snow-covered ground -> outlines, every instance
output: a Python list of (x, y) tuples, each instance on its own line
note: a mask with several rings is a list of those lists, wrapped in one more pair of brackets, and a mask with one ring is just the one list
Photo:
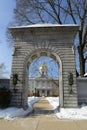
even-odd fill
[(34, 107), (32, 107), (34, 103), (38, 101), (40, 99), (37, 97), (29, 97), (28, 100), (28, 106), (29, 106), (27, 110), (25, 110), (22, 108), (10, 107), (6, 109), (0, 109), (0, 118), (9, 119), (13, 119), (19, 117), (23, 117), (30, 113), (31, 111), (32, 113), (33, 108)]
[[(48, 97), (46, 98), (54, 108), (54, 111), (57, 117), (61, 119), (71, 119), (76, 120), (87, 119), (87, 105), (83, 104), (82, 107), (78, 108), (61, 108), (59, 113), (58, 109), (59, 103), (59, 98), (57, 97)], [(23, 110), (23, 108), (17, 108), (13, 107), (5, 109), (0, 109), (0, 118), (8, 119), (12, 119), (20, 117), (23, 117), (30, 113), (33, 109), (33, 107), (32, 107), (34, 103), (38, 101), (40, 98), (36, 97), (29, 97), (28, 100), (28, 104), (29, 106), (27, 110)]]
[(48, 97), (47, 99), (54, 108), (54, 111), (57, 117), (61, 119), (66, 119), (79, 120), (83, 120), (87, 119), (87, 105), (83, 104), (82, 105), (81, 107), (77, 108), (61, 108), (59, 113), (58, 111), (59, 101), (59, 98), (57, 97)]

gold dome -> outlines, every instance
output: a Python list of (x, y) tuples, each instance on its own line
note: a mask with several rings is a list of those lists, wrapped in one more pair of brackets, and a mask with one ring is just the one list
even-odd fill
[(47, 70), (47, 67), (44, 62), (39, 68), (41, 70)]

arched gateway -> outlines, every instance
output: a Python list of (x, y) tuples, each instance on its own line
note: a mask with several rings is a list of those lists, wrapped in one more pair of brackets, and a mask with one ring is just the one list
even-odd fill
[[(27, 26), (17, 27), (10, 28), (10, 30), (14, 40), (13, 57), (12, 67), (11, 80), (10, 90), (12, 91), (12, 96), (11, 105), (17, 106), (20, 107), (27, 108), (27, 105), (28, 79), (29, 66), (32, 61), (36, 58), (42, 56), (47, 56), (53, 58), (59, 65), (59, 91), (60, 103), (60, 107), (77, 107), (78, 102), (77, 99), (77, 93), (76, 74), (75, 62), (73, 44), (75, 35), (78, 30), (78, 26), (74, 25), (67, 25), (47, 24), (37, 25), (39, 24), (35, 25), (31, 25)], [(15, 87), (13, 84), (13, 75), (14, 73), (18, 73), (19, 81)], [(71, 73), (71, 77), (69, 77), (70, 75)], [(69, 91), (72, 90), (72, 92)]]

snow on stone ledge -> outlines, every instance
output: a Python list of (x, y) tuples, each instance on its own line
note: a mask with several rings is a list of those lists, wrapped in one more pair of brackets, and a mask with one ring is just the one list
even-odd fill
[(19, 26), (9, 27), (12, 28), (34, 28), (39, 27), (37, 28), (46, 27), (71, 27), (69, 26), (73, 27), (71, 26), (77, 27), (79, 25), (73, 24), (61, 24), (63, 25), (59, 24), (53, 24), (49, 23), (46, 23), (42, 24), (34, 24), (23, 26)]

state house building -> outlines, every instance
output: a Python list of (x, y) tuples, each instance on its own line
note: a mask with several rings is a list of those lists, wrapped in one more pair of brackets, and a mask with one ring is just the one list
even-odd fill
[(48, 76), (47, 75), (48, 69), (45, 63), (43, 62), (41, 66), (39, 68), (39, 76), (38, 76), (35, 78), (29, 78), (29, 94), (28, 92), (29, 96), (35, 95), (38, 96), (46, 96), (44, 97), (51, 96), (58, 96), (59, 85), (58, 81), (59, 83), (58, 79), (54, 79)]

